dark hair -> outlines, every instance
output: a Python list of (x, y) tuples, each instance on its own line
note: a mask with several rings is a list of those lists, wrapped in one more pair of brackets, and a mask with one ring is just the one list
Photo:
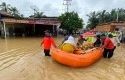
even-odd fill
[(113, 38), (113, 35), (111, 34), (108, 35), (109, 38)]
[(101, 37), (103, 36), (107, 36), (104, 34), (102, 34)]
[(45, 30), (47, 31), (43, 31), (49, 33), (51, 32), (49, 30)]
[(102, 36), (98, 35), (95, 37), (99, 38)]
[(82, 33), (80, 36), (81, 37), (83, 37)]

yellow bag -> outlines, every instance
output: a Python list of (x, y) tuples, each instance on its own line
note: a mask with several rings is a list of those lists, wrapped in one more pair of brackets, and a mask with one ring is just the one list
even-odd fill
[(75, 48), (72, 44), (68, 43), (64, 43), (60, 46), (61, 50), (71, 53), (74, 53), (72, 52), (76, 49)]

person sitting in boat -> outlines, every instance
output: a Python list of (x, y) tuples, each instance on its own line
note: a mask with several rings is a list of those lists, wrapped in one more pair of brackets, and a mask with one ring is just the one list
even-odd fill
[(68, 40), (67, 40), (60, 46), (61, 50), (71, 53), (75, 52), (73, 51), (76, 50), (75, 42), (73, 37), (71, 36), (69, 36)]
[(78, 48), (82, 48), (84, 41), (88, 41), (84, 38), (83, 37), (81, 34), (79, 40), (78, 38), (77, 46)]
[(96, 38), (96, 40), (93, 45), (95, 46), (93, 47), (100, 47), (101, 43), (101, 39), (100, 35), (97, 35)]
[(67, 40), (68, 40), (69, 35), (68, 34), (64, 34), (64, 41), (63, 39), (62, 44)]

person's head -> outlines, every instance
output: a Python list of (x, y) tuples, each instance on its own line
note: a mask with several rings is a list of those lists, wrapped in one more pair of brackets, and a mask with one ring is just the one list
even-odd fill
[(108, 35), (109, 38), (113, 38), (113, 35), (111, 34)]
[(50, 32), (51, 31), (48, 30), (44, 31), (46, 36), (50, 36)]
[(97, 35), (96, 38), (99, 39), (101, 38), (100, 35)]
[(106, 37), (105, 33), (104, 35), (103, 33), (101, 36), (101, 39), (105, 39)]
[(80, 35), (80, 39), (84, 38), (83, 37), (83, 35)]

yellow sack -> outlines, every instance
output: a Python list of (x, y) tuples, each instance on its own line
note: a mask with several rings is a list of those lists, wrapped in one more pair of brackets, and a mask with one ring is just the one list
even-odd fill
[(65, 51), (69, 53), (74, 53), (72, 52), (76, 49), (75, 48), (72, 44), (68, 43), (64, 43), (60, 46), (61, 50)]

